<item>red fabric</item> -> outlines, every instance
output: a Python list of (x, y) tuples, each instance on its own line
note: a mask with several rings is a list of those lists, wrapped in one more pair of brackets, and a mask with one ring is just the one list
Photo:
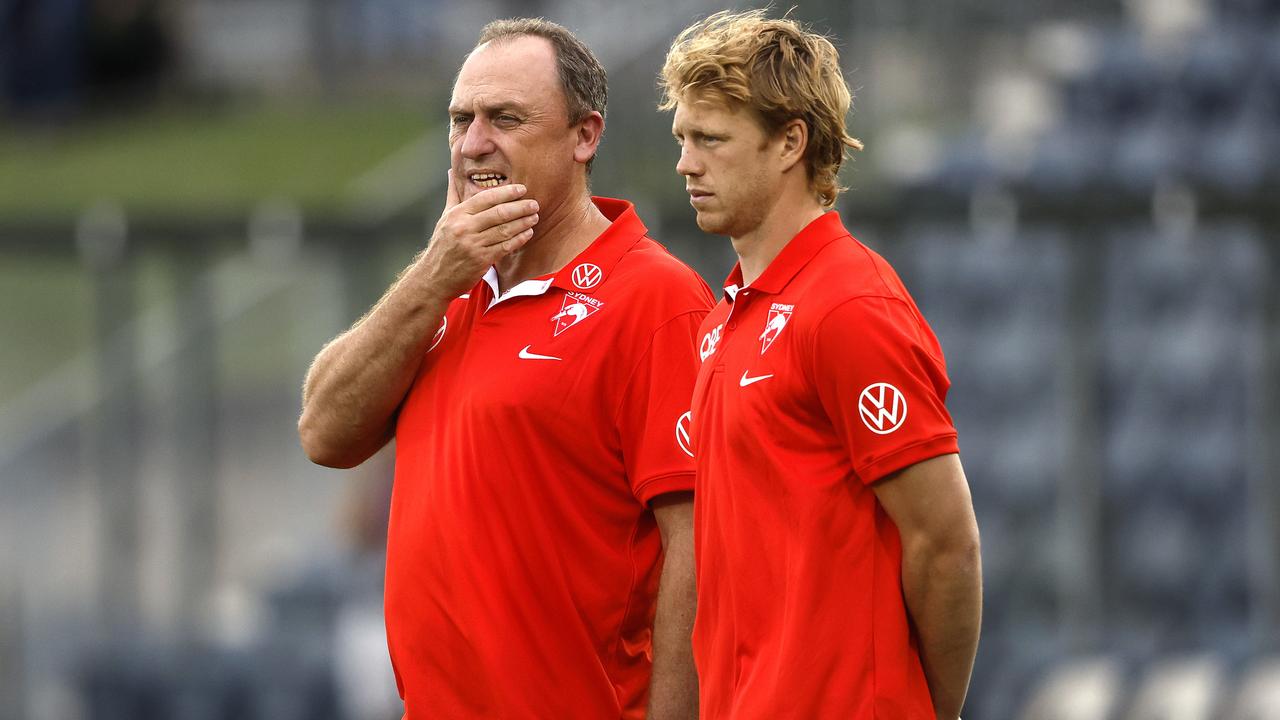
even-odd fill
[(935, 456), (957, 452), (956, 434), (943, 402), (949, 385), (939, 344), (890, 265), (847, 233), (835, 212), (819, 217), (792, 240), (751, 287), (739, 290), (741, 271), (735, 267), (725, 297), (699, 328), (701, 364), (692, 407), (692, 432), (696, 457), (695, 528), (699, 600), (694, 637), (703, 718), (740, 720), (793, 718), (930, 719), (935, 717), (901, 591), (901, 549), (898, 531), (879, 504), (870, 485), (890, 473)]
[(389, 533), (385, 607), (390, 651), (409, 720), (440, 718), (643, 718), (651, 663), (650, 636), (661, 561), (661, 541), (648, 500), (662, 493), (692, 489), (692, 459), (677, 441), (676, 424), (687, 411), (696, 367), (695, 330), (712, 304), (711, 293), (697, 275), (649, 238), (629, 202), (596, 198), (596, 204), (612, 221), (611, 227), (556, 276), (515, 286), (497, 303), (487, 280), (450, 305), (438, 343), (429, 351), (398, 419), (396, 472)]

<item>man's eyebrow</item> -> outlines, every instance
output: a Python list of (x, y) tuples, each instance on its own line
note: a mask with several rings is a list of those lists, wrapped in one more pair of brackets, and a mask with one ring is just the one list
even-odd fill
[(484, 106), (484, 110), (491, 114), (497, 114), (503, 112), (511, 112), (525, 116), (529, 112), (526, 106), (516, 101), (508, 101), (490, 106)]
[[(480, 104), (479, 109), (483, 112), (490, 115), (497, 114), (504, 112), (513, 112), (517, 114), (526, 115), (529, 113), (528, 109), (521, 103), (514, 101), (508, 101), (492, 104)], [(448, 111), (450, 115), (469, 113), (468, 109), (456, 105), (450, 104)]]

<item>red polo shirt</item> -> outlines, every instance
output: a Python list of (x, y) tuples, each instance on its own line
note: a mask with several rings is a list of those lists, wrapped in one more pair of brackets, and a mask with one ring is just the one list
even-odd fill
[(648, 502), (658, 494), (692, 489), (692, 459), (687, 449), (687, 414), (697, 362), (694, 332), (713, 303), (710, 291), (697, 275), (650, 239), (630, 203), (596, 197), (595, 204), (613, 223), (590, 247), (553, 276), (522, 282), (497, 299), (494, 271), (450, 306), (399, 416), (396, 434), (396, 470), (388, 539), (385, 610), (390, 652), (409, 720), (476, 718), (642, 718), (645, 710), (651, 659), (650, 636), (662, 554), (660, 535)]
[(890, 265), (847, 233), (836, 212), (828, 212), (799, 232), (752, 285), (742, 289), (740, 267), (731, 274), (725, 296), (699, 329), (701, 364), (692, 405), (692, 431), (698, 471), (695, 498), (698, 607), (694, 639), (703, 717), (716, 720), (843, 719), (934, 719), (934, 714), (901, 590), (901, 547), (897, 529), (879, 504), (870, 485), (893, 472), (932, 457), (957, 451), (956, 433), (943, 403), (948, 386), (940, 345)]

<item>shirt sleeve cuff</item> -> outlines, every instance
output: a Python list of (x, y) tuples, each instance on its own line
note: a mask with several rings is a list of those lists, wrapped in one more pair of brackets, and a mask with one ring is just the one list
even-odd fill
[(856, 469), (857, 475), (865, 484), (869, 485), (893, 473), (920, 462), (943, 455), (959, 452), (957, 434), (950, 433), (913, 444), (871, 462)]
[(694, 473), (689, 471), (667, 474), (646, 479), (635, 486), (633, 491), (635, 495), (645, 506), (654, 498), (660, 495), (672, 492), (683, 492), (692, 491), (694, 487)]

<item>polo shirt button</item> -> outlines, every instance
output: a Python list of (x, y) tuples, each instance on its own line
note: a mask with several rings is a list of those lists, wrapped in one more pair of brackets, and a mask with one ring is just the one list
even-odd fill
[(734, 322), (730, 322), (727, 327), (731, 330), (736, 329), (738, 323)]

